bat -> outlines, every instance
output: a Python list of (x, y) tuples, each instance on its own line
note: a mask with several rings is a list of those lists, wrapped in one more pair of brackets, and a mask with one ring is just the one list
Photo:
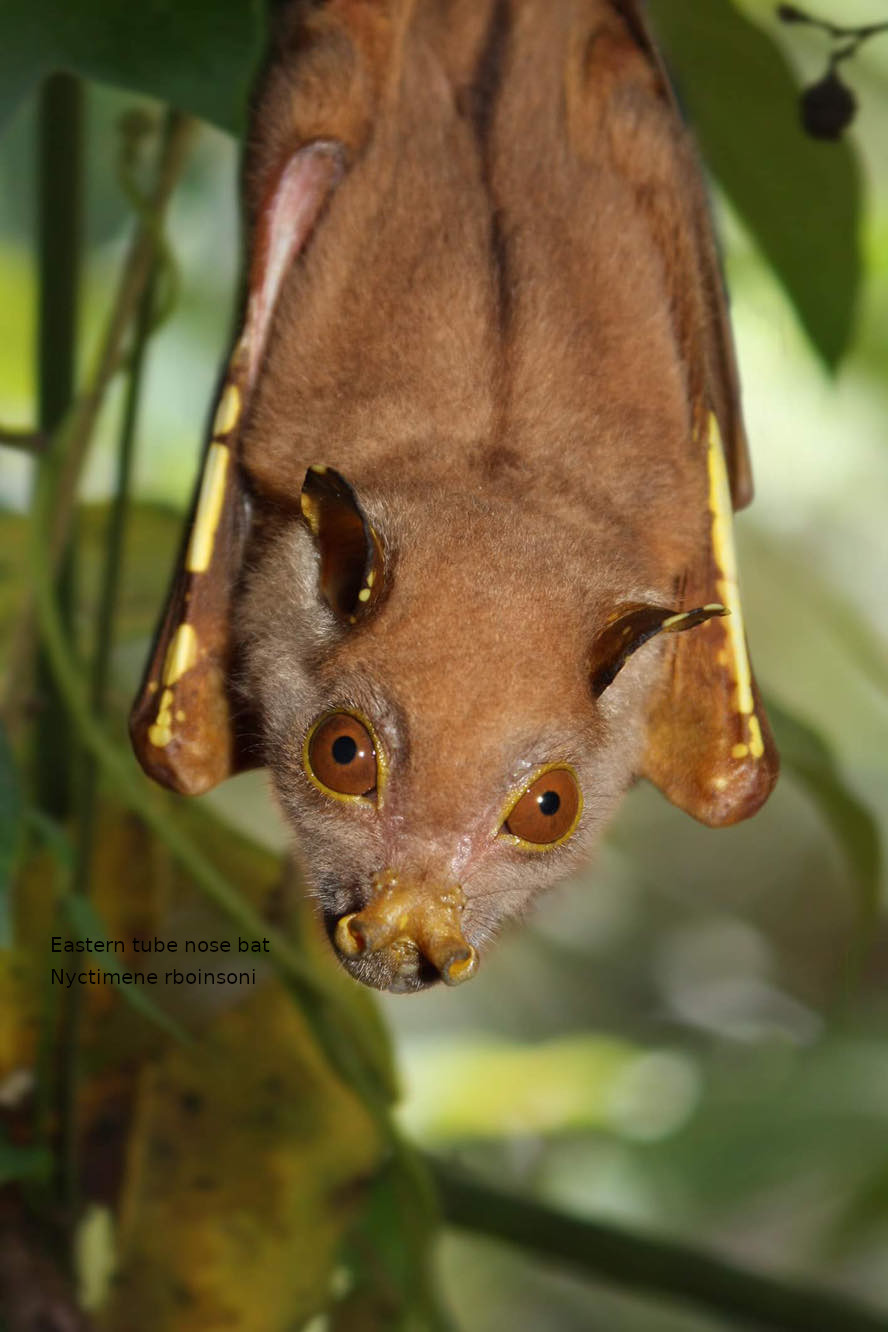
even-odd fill
[(269, 55), (254, 98), (242, 177), (248, 255), (241, 329), (224, 373), (187, 536), (130, 727), (145, 772), (178, 793), (197, 794), (247, 766), (266, 766), (336, 954), (357, 980), (399, 993), (468, 979), (503, 924), (588, 858), (625, 792), (642, 776), (705, 825), (724, 826), (753, 815), (774, 787), (779, 763), (746, 651), (731, 516), (753, 493), (732, 341), (701, 171), (639, 4), (634, 0), (294, 0), (275, 9)]

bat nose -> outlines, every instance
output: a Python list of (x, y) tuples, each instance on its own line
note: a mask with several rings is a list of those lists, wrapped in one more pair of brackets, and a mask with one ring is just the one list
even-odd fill
[(337, 922), (334, 937), (336, 948), (345, 959), (352, 960), (372, 954), (386, 954), (395, 980), (416, 972), (421, 957), (431, 964), (447, 985), (458, 985), (475, 974), (478, 963), (477, 951), (464, 937), (460, 919), (465, 906), (465, 894), (458, 884), (439, 889), (414, 880), (404, 879), (392, 871), (386, 871), (373, 878), (373, 894), (369, 903), (359, 911), (343, 915)]

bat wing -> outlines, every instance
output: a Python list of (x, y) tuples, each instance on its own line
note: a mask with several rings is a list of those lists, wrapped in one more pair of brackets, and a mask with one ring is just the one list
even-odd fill
[(234, 647), (231, 631), (231, 606), (239, 579), (250, 522), (250, 505), (237, 447), (259, 371), (281, 285), (292, 262), (307, 243), (316, 220), (341, 172), (340, 146), (321, 139), (296, 149), (272, 176), (254, 221), (247, 297), (242, 330), (225, 373), (193, 509), (163, 618), (130, 722), (131, 740), (142, 767), (158, 782), (183, 794), (201, 794), (232, 773), (263, 761), (255, 748), (255, 725), (231, 688)]
[[(671, 801), (711, 827), (734, 823), (756, 812), (776, 782), (779, 761), (748, 657), (733, 539), (732, 509), (743, 507), (752, 498), (752, 478), (740, 403), (737, 371), (720, 265), (701, 173), (686, 131), (671, 136), (674, 169), (681, 184), (674, 197), (682, 212), (680, 240), (667, 259), (677, 340), (687, 367), (692, 426), (690, 446), (705, 477), (708, 511), (703, 547), (683, 575), (682, 606), (722, 603), (729, 613), (676, 637), (666, 659), (666, 677), (650, 716), (643, 772)], [(680, 114), (638, 0), (612, 0), (633, 37), (645, 53), (661, 94), (677, 121)]]
[[(734, 510), (740, 509), (752, 502), (753, 482), (747, 441), (741, 409), (739, 381), (720, 258), (711, 220), (709, 202), (692, 146), (686, 140), (681, 146), (687, 226), (694, 269), (690, 283), (702, 291), (704, 309), (700, 339), (705, 372), (706, 393), (719, 425)], [(681, 117), (664, 63), (655, 44), (641, 3), (637, 0), (614, 0), (615, 5), (655, 71), (662, 97), (669, 102), (676, 119)]]

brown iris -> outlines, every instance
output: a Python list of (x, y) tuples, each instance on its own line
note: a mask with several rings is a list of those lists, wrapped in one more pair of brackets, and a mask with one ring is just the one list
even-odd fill
[(572, 772), (565, 768), (553, 768), (540, 775), (517, 801), (505, 820), (504, 830), (521, 840), (537, 846), (551, 845), (563, 839), (572, 831), (580, 812), (580, 792)]
[(306, 749), (307, 764), (311, 775), (321, 785), (333, 794), (356, 797), (371, 795), (377, 784), (377, 758), (373, 739), (368, 728), (355, 716), (345, 713), (337, 713), (324, 718), (311, 734)]

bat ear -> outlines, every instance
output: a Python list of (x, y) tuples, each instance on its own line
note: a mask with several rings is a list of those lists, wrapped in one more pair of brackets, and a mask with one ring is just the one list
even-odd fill
[(302, 514), (315, 540), (320, 556), (320, 591), (336, 617), (344, 623), (353, 624), (374, 607), (382, 593), (384, 585), (384, 553), (380, 538), (368, 521), (351, 486), (336, 470), (316, 464), (307, 471), (300, 498)]
[(705, 624), (676, 643), (667, 677), (650, 715), (643, 773), (675, 804), (711, 827), (729, 825), (750, 816), (760, 807), (772, 789), (778, 775), (779, 761), (751, 668), (745, 638), (733, 540), (731, 495), (717, 418), (709, 414), (707, 448), (711, 538), (697, 568), (689, 571), (685, 591), (688, 600), (720, 601), (730, 614)]
[(633, 606), (617, 613), (597, 637), (593, 646), (590, 676), (593, 697), (598, 698), (611, 683), (630, 656), (647, 642), (661, 633), (674, 633), (693, 628), (712, 618), (727, 614), (726, 608), (718, 602), (682, 612), (652, 605)]
[(290, 266), (309, 239), (316, 220), (341, 174), (341, 152), (335, 143), (320, 140), (297, 150), (274, 176), (255, 221), (243, 328), (224, 378), (190, 522), (149, 664), (130, 717), (130, 734), (137, 757), (149, 776), (181, 794), (200, 794), (233, 773), (262, 762), (248, 738), (256, 729), (238, 708), (230, 688), (233, 647), (231, 608), (249, 532), (249, 503), (238, 455), (240, 433), (259, 372), (278, 296)]

